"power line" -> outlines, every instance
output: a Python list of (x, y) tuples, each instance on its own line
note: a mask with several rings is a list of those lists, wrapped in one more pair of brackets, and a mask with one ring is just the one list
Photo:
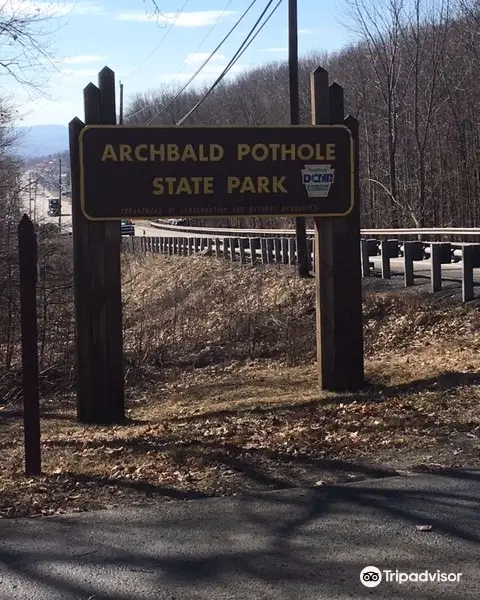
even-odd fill
[[(175, 102), (209, 62), (225, 42), (232, 34), (256, 3), (258, 0), (253, 0), (242, 14), (237, 21), (203, 63), (199, 67), (174, 97), (152, 117), (146, 122), (146, 126), (150, 124), (155, 120), (169, 107)], [(145, 110), (148, 107), (146, 106), (141, 109), (128, 118), (132, 118)]]
[(184, 11), (190, 0), (185, 0), (183, 5), (174, 18), (171, 24), (166, 31), (159, 41), (152, 50), (147, 56), (129, 75), (130, 76), (137, 72), (153, 55), (160, 47), (167, 37), (174, 26), (178, 19)]
[[(201, 47), (225, 13), (228, 9), (233, 0), (229, 0), (227, 4), (224, 9), (198, 46), (195, 52), (197, 52)], [(213, 56), (220, 46), (218, 46), (201, 66), (189, 80), (181, 92), (182, 93), (204, 67), (207, 63)], [(128, 116), (129, 120), (133, 118), (146, 110), (150, 106), (147, 104), (141, 108), (131, 115)], [(236, 28), (243, 18), (247, 13), (250, 8), (243, 14), (232, 29), (232, 33), (235, 28)], [(174, 80), (182, 73), (185, 67), (185, 65), (179, 73), (172, 79)], [(172, 103), (168, 103), (167, 106), (162, 109), (162, 113), (168, 106)], [(227, 37), (222, 40), (221, 45), (228, 38), (228, 34)], [(160, 111), (155, 117), (155, 120), (161, 113)], [(177, 97), (171, 101), (173, 102)], [(254, 2), (252, 2), (253, 7)]]
[[(195, 50), (194, 54), (199, 52), (199, 51), (214, 29), (223, 17), (234, 0), (228, 0), (227, 4), (221, 13), (216, 20), (209, 29), (204, 37)], [(175, 81), (178, 76), (182, 74), (185, 69), (186, 64), (184, 64), (183, 68), (175, 75), (172, 81)]]
[(253, 33), (263, 17), (275, 0), (269, 0), (265, 8), (245, 39), (233, 57), (219, 76), (202, 97), (176, 124), (180, 125), (204, 102), (226, 75), (238, 60), (253, 42), (279, 7), (283, 0), (279, 0), (267, 17), (256, 33)]

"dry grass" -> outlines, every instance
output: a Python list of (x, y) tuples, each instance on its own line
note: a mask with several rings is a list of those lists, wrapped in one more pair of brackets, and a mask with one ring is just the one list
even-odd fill
[(27, 479), (23, 474), (22, 417), (17, 404), (0, 405), (0, 515), (4, 517), (47, 514), (169, 499), (228, 494), (281, 487), (389, 475), (395, 470), (477, 464), (480, 447), (480, 418), (477, 414), (480, 394), (480, 314), (476, 306), (467, 306), (398, 294), (372, 294), (365, 299), (366, 366), (369, 385), (359, 394), (321, 393), (316, 386), (316, 371), (313, 359), (314, 340), (313, 283), (302, 281), (283, 269), (251, 269), (200, 257), (185, 260), (156, 258), (130, 259), (125, 263), (126, 340), (132, 373), (149, 372), (149, 384), (129, 388), (128, 409), (129, 425), (112, 427), (86, 426), (76, 422), (73, 395), (52, 395), (42, 401), (42, 451), (44, 477)]
[(315, 324), (313, 283), (296, 277), (294, 269), (289, 270), (276, 266), (258, 268), (223, 262), (197, 255), (192, 257), (133, 256), (126, 254), (124, 264), (125, 348), (134, 365), (141, 363), (168, 366), (202, 366), (227, 360), (250, 358), (281, 358), (292, 364), (299, 360), (304, 361), (306, 355), (313, 358), (314, 338), (311, 331)]

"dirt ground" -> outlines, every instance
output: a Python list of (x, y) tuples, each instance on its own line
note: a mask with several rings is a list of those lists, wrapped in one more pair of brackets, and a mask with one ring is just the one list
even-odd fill
[(30, 516), (79, 511), (155, 501), (240, 493), (299, 485), (315, 486), (323, 483), (387, 476), (399, 471), (478, 465), (480, 446), (480, 389), (479, 360), (468, 347), (461, 349), (443, 344), (432, 344), (398, 356), (386, 355), (368, 358), (366, 368), (369, 384), (362, 393), (342, 395), (317, 391), (315, 365), (291, 368), (270, 360), (206, 368), (168, 377), (151, 389), (130, 393), (127, 425), (108, 427), (77, 424), (73, 397), (54, 397), (42, 403), (42, 464), (44, 476), (29, 479), (23, 475), (22, 419), (18, 410), (5, 408), (0, 412), (0, 448), (3, 461), (0, 470), (0, 513), (1, 517)]
[[(318, 486), (326, 483), (389, 476), (401, 472), (459, 466), (478, 466), (480, 454), (480, 310), (477, 301), (464, 306), (451, 294), (435, 296), (376, 289), (367, 293), (364, 305), (366, 386), (358, 393), (328, 393), (319, 391), (314, 354), (314, 313), (311, 308), (314, 283), (287, 287), (284, 276), (273, 271), (263, 276), (263, 303), (248, 307), (248, 327), (238, 326), (228, 339), (244, 340), (242, 353), (249, 351), (247, 342), (268, 329), (270, 336), (297, 331), (302, 337), (301, 353), (287, 352), (255, 359), (209, 355), (208, 361), (188, 363), (184, 358), (176, 366), (148, 363), (148, 377), (136, 377), (127, 387), (127, 424), (106, 427), (77, 423), (74, 391), (41, 395), (42, 477), (24, 476), (22, 403), (17, 396), (0, 404), (0, 518), (46, 515), (136, 504), (255, 492), (292, 486)], [(198, 338), (203, 323), (194, 324), (196, 302), (209, 296), (197, 286), (189, 296), (184, 290), (175, 307), (175, 314), (190, 319), (174, 340), (180, 350), (188, 343), (194, 354), (204, 342)], [(278, 317), (279, 298), (285, 297), (289, 307), (288, 315), (303, 310), (308, 327), (284, 329), (284, 312)], [(216, 292), (218, 323), (212, 323), (212, 306), (202, 312), (210, 319), (208, 344), (220, 344), (226, 328), (217, 305), (222, 294)], [(211, 289), (212, 281), (220, 281), (214, 269), (232, 269), (204, 262), (204, 285)], [(244, 289), (258, 289), (258, 271), (241, 270), (242, 285)], [(239, 315), (244, 303), (233, 309), (233, 296), (224, 296), (230, 322)], [(152, 287), (168, 275), (147, 265)], [(225, 271), (222, 282), (230, 290), (234, 276)], [(149, 340), (152, 357), (160, 339)], [(182, 271), (181, 276), (189, 283), (194, 274)], [(132, 271), (132, 284), (139, 288), (137, 274)], [(269, 297), (272, 304), (267, 315), (264, 310)], [(179, 269), (172, 263), (172, 280)], [(152, 319), (152, 306), (148, 307), (148, 319)]]

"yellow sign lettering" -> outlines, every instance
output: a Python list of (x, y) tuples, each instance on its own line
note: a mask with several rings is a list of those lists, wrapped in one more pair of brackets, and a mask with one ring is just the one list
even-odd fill
[(180, 158), (179, 148), (178, 145), (174, 144), (168, 144), (167, 147), (167, 161), (178, 161)]
[(157, 196), (162, 195), (193, 195), (202, 194), (209, 195), (214, 193), (214, 178), (210, 176), (208, 177), (155, 177), (152, 182), (152, 194)]
[(148, 146), (145, 144), (140, 144), (134, 148), (134, 155), (136, 160), (142, 162), (147, 162), (148, 160), (148, 155), (145, 155), (141, 154), (141, 151), (146, 150), (148, 150)]
[(335, 160), (335, 143), (319, 144), (309, 144), (305, 143), (297, 145), (293, 143), (289, 144), (281, 144), (277, 143), (267, 144), (261, 144), (259, 143), (252, 145), (241, 143), (237, 145), (237, 160), (253, 159), (255, 161), (280, 161), (295, 160), (308, 161), (313, 160), (318, 161)]
[(106, 144), (102, 155), (102, 162), (104, 162), (107, 160), (111, 160), (115, 162), (118, 160), (114, 149), (112, 144)]
[(248, 155), (250, 151), (250, 146), (247, 144), (242, 143), (237, 145), (237, 158), (238, 160), (242, 160), (244, 156)]
[(240, 194), (268, 194), (287, 193), (287, 189), (285, 187), (286, 176), (275, 176), (271, 177), (262, 176), (254, 177), (246, 176), (242, 178), (234, 176), (228, 176), (227, 181), (227, 193), (230, 194), (236, 192)]
[(286, 178), (285, 176), (277, 177), (279, 176), (274, 176), (273, 179), (273, 193), (287, 193), (287, 189), (284, 186), (284, 185)]
[(133, 161), (133, 159), (131, 156), (132, 152), (132, 148), (130, 145), (126, 144), (120, 144), (119, 147), (119, 159), (121, 162), (126, 161)]

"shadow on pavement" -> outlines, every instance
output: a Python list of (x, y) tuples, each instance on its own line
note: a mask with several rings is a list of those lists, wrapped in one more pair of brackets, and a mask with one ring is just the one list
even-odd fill
[[(111, 600), (142, 600), (148, 598), (262, 599), (266, 598), (331, 600), (371, 596), (372, 590), (361, 586), (358, 573), (367, 565), (409, 571), (426, 569), (465, 573), (462, 584), (431, 585), (386, 583), (374, 590), (376, 598), (435, 599), (455, 600), (478, 597), (480, 546), (480, 471), (450, 470), (426, 475), (378, 480), (347, 485), (328, 485), (315, 490), (287, 490), (237, 497), (166, 503), (114, 511), (99, 511), (82, 515), (0, 521), (0, 598), (33, 598), (38, 599), (77, 598)], [(431, 525), (433, 530), (426, 532), (417, 530), (416, 525)], [(3, 595), (11, 592), (14, 581), (19, 595)]]

